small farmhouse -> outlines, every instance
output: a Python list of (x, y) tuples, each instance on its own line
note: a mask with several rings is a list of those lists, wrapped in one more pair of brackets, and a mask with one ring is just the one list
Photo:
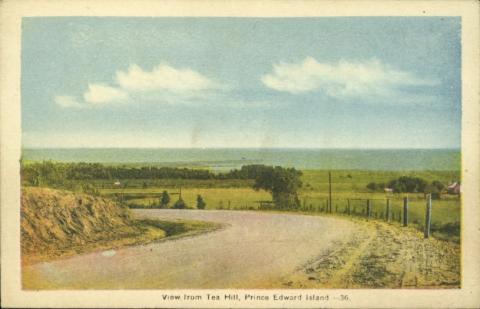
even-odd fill
[(460, 194), (461, 192), (461, 186), (459, 182), (453, 182), (452, 184), (448, 185), (446, 189), (447, 189), (448, 194)]

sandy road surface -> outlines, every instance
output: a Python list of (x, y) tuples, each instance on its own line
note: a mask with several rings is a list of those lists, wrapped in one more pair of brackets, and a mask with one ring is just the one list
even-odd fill
[(158, 218), (177, 218), (210, 221), (226, 224), (224, 229), (198, 236), (119, 249), (80, 255), (71, 258), (31, 265), (23, 267), (23, 286), (27, 289), (95, 289), (204, 288), (240, 288), (285, 287), (284, 278), (298, 270), (300, 266), (323, 252), (331, 251), (340, 240), (350, 239), (354, 235), (356, 223), (345, 220), (313, 216), (234, 211), (158, 210), (134, 210), (139, 217)]

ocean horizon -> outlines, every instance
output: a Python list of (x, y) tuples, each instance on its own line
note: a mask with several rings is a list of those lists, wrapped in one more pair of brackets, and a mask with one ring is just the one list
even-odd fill
[(386, 149), (308, 148), (22, 148), (22, 160), (29, 161), (39, 161), (48, 160), (62, 162), (80, 162), (114, 164), (149, 164), (171, 166), (196, 167), (204, 167), (216, 170), (227, 170), (235, 168), (239, 168), (243, 165), (252, 164), (278, 165), (300, 169), (330, 169), (345, 170), (349, 169), (364, 170), (460, 170), (461, 158), (461, 150), (456, 148), (432, 149), (410, 148)]

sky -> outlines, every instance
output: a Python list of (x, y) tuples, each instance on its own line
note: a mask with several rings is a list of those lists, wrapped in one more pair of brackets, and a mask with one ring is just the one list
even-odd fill
[(280, 18), (196, 18), (33, 17), (22, 20), (22, 146), (29, 148), (116, 147), (169, 148), (293, 147), (306, 148), (459, 148), (461, 131), (461, 19), (453, 17), (359, 17)]

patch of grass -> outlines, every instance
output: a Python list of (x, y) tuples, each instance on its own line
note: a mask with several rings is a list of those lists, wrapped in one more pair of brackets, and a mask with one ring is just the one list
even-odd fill
[(153, 227), (160, 230), (164, 231), (166, 237), (179, 236), (183, 236), (197, 234), (201, 232), (205, 232), (215, 230), (221, 227), (221, 225), (215, 223), (209, 222), (189, 220), (180, 220), (170, 221), (154, 219), (139, 219), (135, 221), (135, 225), (141, 228), (148, 229)]
[[(259, 205), (258, 201), (267, 200), (271, 200), (271, 196), (268, 192), (262, 191), (256, 191), (248, 187), (242, 188), (182, 188), (182, 198), (189, 207), (196, 208), (197, 195), (201, 195), (206, 203), (206, 209), (256, 209)], [(148, 194), (140, 198), (144, 189), (130, 189), (124, 192), (124, 196), (125, 203), (133, 208), (149, 208), (153, 204), (158, 204), (161, 194), (165, 189), (171, 196), (170, 208), (178, 198), (178, 195), (171, 194), (180, 192), (176, 189), (171, 189), (161, 187), (153, 189), (148, 189)], [(114, 193), (121, 194), (121, 188), (116, 191), (109, 190), (109, 197), (114, 196)], [(127, 196), (133, 196), (136, 198), (125, 198)], [(153, 191), (157, 195), (151, 195)]]

